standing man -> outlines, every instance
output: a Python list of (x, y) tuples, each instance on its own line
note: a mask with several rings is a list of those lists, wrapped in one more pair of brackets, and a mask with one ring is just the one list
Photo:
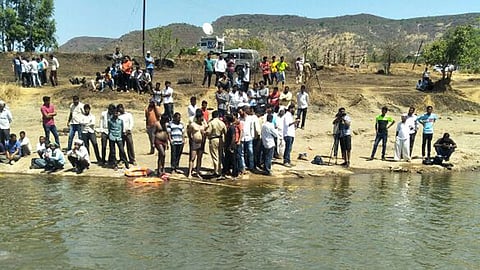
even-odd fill
[(376, 135), (372, 152), (370, 158), (367, 160), (373, 160), (379, 143), (382, 141), (382, 157), (381, 155), (382, 160), (385, 160), (386, 149), (386, 145), (388, 136), (388, 128), (390, 128), (395, 122), (392, 117), (385, 115), (388, 111), (388, 107), (382, 107), (381, 112), (382, 110), (382, 113), (376, 117), (376, 121), (375, 125)]
[(301, 57), (298, 57), (296, 60), (295, 64), (296, 76), (296, 84), (302, 83), (303, 81), (303, 76), (304, 66), (304, 62)]
[(278, 70), (277, 66), (279, 62), (276, 60), (276, 56), (272, 56), (272, 58), (270, 66), (270, 85), (272, 85), (274, 81), (275, 83), (275, 87), (278, 83)]
[(285, 86), (286, 76), (285, 71), (288, 66), (287, 62), (284, 61), (284, 56), (281, 56), (280, 59), (280, 63), (279, 61), (277, 65), (278, 73), (278, 82), (281, 82), (283, 87)]
[(261, 132), (261, 137), (264, 153), (264, 167), (267, 175), (272, 175), (272, 162), (274, 153), (275, 145), (275, 141), (278, 136), (277, 132), (272, 122), (273, 120), (273, 114), (268, 114), (266, 119), (267, 121), (262, 125)]
[(44, 96), (43, 99), (43, 103), (44, 103), (41, 107), (41, 108), (43, 127), (47, 144), (47, 146), (50, 142), (50, 132), (53, 134), (55, 142), (60, 148), (60, 143), (58, 134), (56, 126), (54, 120), (55, 115), (56, 117), (56, 113), (54, 105), (50, 103), (50, 97), (48, 96)]
[(218, 111), (213, 111), (211, 120), (208, 124), (206, 131), (206, 135), (209, 141), (209, 146), (210, 154), (213, 163), (214, 175), (218, 177), (221, 175), (222, 169), (223, 155), (224, 139), (227, 129), (225, 123), (219, 119), (219, 115)]
[(229, 95), (221, 86), (217, 86), (217, 91), (215, 94), (215, 98), (217, 102), (217, 108), (219, 116), (219, 117), (223, 118), (227, 113), (229, 99)]
[(89, 104), (85, 104), (84, 107), (84, 115), (81, 125), (82, 123), (82, 136), (81, 140), (83, 140), (83, 145), (86, 149), (88, 153), (89, 154), (90, 154), (89, 149), (90, 143), (91, 141), (92, 145), (96, 159), (97, 163), (101, 163), (101, 157), (99, 151), (96, 135), (95, 130), (96, 117), (90, 112), (91, 108)]
[(126, 144), (128, 159), (130, 164), (136, 165), (135, 155), (134, 148), (134, 144), (132, 135), (133, 125), (134, 125), (133, 116), (131, 113), (125, 111), (123, 104), (119, 104), (118, 103), (117, 108), (119, 114), (118, 118), (123, 121), (123, 133), (122, 137), (123, 147)]
[(270, 75), (271, 72), (270, 67), (270, 63), (268, 60), (267, 56), (264, 56), (262, 62), (259, 63), (260, 70), (262, 71), (263, 81), (267, 84), (271, 85), (272, 83)]
[(250, 82), (250, 64), (247, 62), (243, 68), (242, 71), (243, 74), (242, 79), (242, 91), (246, 93), (248, 91)]
[(146, 129), (150, 144), (150, 148), (149, 155), (150, 155), (154, 154), (155, 150), (154, 140), (155, 134), (155, 126), (158, 121), (159, 121), (161, 116), (160, 107), (156, 105), (155, 99), (151, 98), (148, 105), (145, 109), (145, 113)]
[(171, 89), (171, 82), (169, 81), (165, 81), (165, 88), (162, 92), (163, 101), (164, 107), (164, 115), (165, 113), (168, 117), (169, 121), (171, 121), (173, 117), (174, 111), (173, 89), (172, 87)]
[(116, 46), (115, 51), (112, 55), (112, 59), (115, 67), (118, 69), (120, 69), (123, 58), (123, 56), (121, 52), (119, 47), (117, 47)]
[(218, 84), (219, 79), (223, 77), (225, 74), (227, 67), (227, 62), (224, 60), (222, 55), (220, 55), (218, 59), (215, 63), (214, 68), (216, 74), (215, 85), (216, 87)]
[(307, 92), (306, 91), (306, 86), (302, 85), (298, 94), (297, 92), (297, 103), (298, 107), (297, 112), (297, 118), (302, 120), (301, 121), (300, 128), (304, 129), (307, 110), (309, 102), (309, 96)]
[[(344, 160), (343, 166), (348, 167), (350, 166), (351, 148), (351, 118), (346, 114), (346, 110), (343, 107), (339, 109), (335, 119), (334, 118), (333, 124), (337, 126), (337, 131), (335, 135), (337, 137), (334, 139), (339, 141), (341, 149), (342, 157)], [(337, 144), (337, 146), (333, 146), (338, 148), (338, 142), (335, 141), (334, 144)]]
[(228, 114), (225, 118), (227, 125), (227, 131), (225, 136), (224, 153), (224, 160), (222, 172), (222, 176), (218, 179), (224, 179), (226, 174), (230, 173), (234, 181), (238, 177), (239, 173), (237, 157), (236, 152), (237, 147), (236, 140), (236, 129), (235, 122), (236, 120), (234, 115)]
[(118, 117), (119, 115), (117, 108), (115, 108), (112, 116), (108, 121), (109, 146), (110, 150), (109, 160), (116, 171), (118, 168), (116, 157), (116, 150), (115, 146), (117, 146), (119, 150), (120, 159), (124, 162), (126, 168), (129, 169), (129, 164), (126, 157), (125, 153), (122, 139), (124, 127), (123, 129), (123, 121)]
[(413, 112), (415, 112), (415, 109), (412, 105), (409, 109), (407, 116), (406, 123), (409, 128), (409, 149), (410, 159), (413, 155), (413, 148), (416, 135), (418, 128), (417, 115)]
[(0, 143), (5, 144), (5, 143), (10, 137), (10, 126), (13, 119), (12, 115), (10, 111), (6, 106), (5, 102), (2, 100), (0, 100)]
[[(433, 136), (434, 131), (433, 126), (437, 119), (438, 121), (438, 117), (436, 114), (432, 113), (433, 111), (433, 107), (431, 106), (427, 106), (426, 109), (426, 113), (416, 119), (423, 126), (422, 147), (422, 158), (428, 158), (428, 160), (431, 156), (431, 144)], [(427, 148), (427, 155), (425, 156), (425, 148)]]
[(108, 124), (109, 120), (113, 117), (114, 112), (116, 111), (116, 107), (114, 104), (110, 104), (107, 109), (101, 113), (100, 123), (99, 124), (99, 128), (101, 132), (101, 165), (104, 165), (108, 162), (114, 162), (108, 158), (107, 159), (106, 153), (107, 143), (109, 140), (109, 133)]
[(287, 110), (288, 108), (292, 103), (292, 94), (289, 90), (289, 87), (285, 85), (284, 90), (280, 95), (279, 98), (279, 103), (280, 109), (284, 109)]
[(173, 120), (169, 124), (167, 128), (168, 134), (171, 147), (171, 163), (172, 173), (178, 173), (182, 174), (183, 173), (179, 168), (179, 164), (180, 160), (183, 150), (185, 142), (185, 130), (184, 126), (181, 122), (181, 114), (177, 112), (173, 115)]
[(81, 124), (84, 113), (84, 104), (79, 101), (79, 97), (75, 95), (72, 99), (73, 101), (71, 105), (70, 106), (70, 111), (67, 123), (67, 126), (69, 126), (69, 133), (67, 151), (71, 150), (73, 139), (75, 135), (75, 131), (76, 132), (78, 136), (78, 140), (82, 138), (81, 133)]
[(153, 80), (154, 66), (155, 62), (153, 56), (151, 56), (151, 52), (147, 50), (145, 58), (145, 62), (146, 70), (150, 75), (151, 80)]
[(202, 84), (202, 86), (205, 86), (206, 81), (207, 83), (208, 88), (210, 88), (211, 82), (211, 78), (213, 74), (214, 70), (214, 62), (211, 58), (211, 54), (207, 54), (207, 58), (204, 61), (204, 76)]
[(410, 162), (410, 153), (409, 151), (410, 145), (409, 141), (410, 137), (410, 127), (409, 127), (407, 122), (406, 121), (408, 117), (406, 113), (401, 116), (401, 121), (397, 126), (396, 133), (396, 137), (395, 150), (394, 159), (395, 161), (399, 161), (403, 158), (404, 159), (408, 162)]
[(285, 142), (285, 148), (283, 157), (284, 161), (284, 166), (289, 167), (291, 167), (291, 158), (290, 158), (293, 146), (293, 141), (294, 143), (296, 125), (298, 124), (299, 120), (297, 119), (294, 120), (293, 115), (295, 110), (295, 106), (293, 104), (288, 106), (288, 109), (283, 119), (283, 134)]
[(58, 82), (57, 71), (60, 66), (58, 61), (56, 57), (52, 54), (50, 54), (50, 64), (49, 62), (50, 70), (50, 80), (53, 87), (57, 86), (58, 84)]

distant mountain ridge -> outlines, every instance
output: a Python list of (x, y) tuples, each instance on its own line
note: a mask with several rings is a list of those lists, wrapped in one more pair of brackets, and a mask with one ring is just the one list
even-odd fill
[[(362, 50), (371, 53), (378, 49), (385, 40), (399, 38), (404, 44), (407, 50), (415, 51), (421, 40), (428, 42), (442, 35), (451, 27), (466, 24), (480, 26), (480, 13), (469, 13), (465, 14), (425, 17), (397, 20), (385, 18), (369, 14), (362, 14), (314, 19), (292, 15), (276, 15), (246, 14), (227, 16), (222, 16), (212, 23), (216, 35), (225, 35), (228, 47), (228, 42), (253, 37), (261, 38), (267, 46), (265, 54), (300, 54), (304, 38), (308, 36), (313, 49), (318, 50), (319, 53), (329, 50), (340, 52), (356, 50)], [(70, 40), (58, 48), (61, 52), (83, 53), (112, 53), (114, 46), (120, 46), (123, 51), (135, 55), (141, 55), (141, 31), (134, 31), (115, 39), (88, 37), (78, 37)], [(204, 34), (200, 27), (182, 23), (175, 23), (165, 27), (172, 30), (173, 36), (179, 39), (180, 47), (193, 47)], [(147, 48), (149, 43), (148, 34), (152, 29), (147, 31)]]

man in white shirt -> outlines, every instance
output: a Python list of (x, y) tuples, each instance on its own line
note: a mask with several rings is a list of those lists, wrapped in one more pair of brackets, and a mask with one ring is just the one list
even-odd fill
[(190, 122), (195, 115), (195, 113), (198, 108), (196, 105), (197, 100), (195, 96), (192, 96), (190, 99), (190, 104), (187, 108), (187, 120), (188, 118)]
[(83, 118), (84, 113), (84, 109), (83, 108), (84, 104), (79, 101), (79, 97), (77, 96), (73, 96), (73, 101), (71, 105), (70, 106), (70, 112), (67, 123), (69, 126), (69, 130), (68, 145), (67, 150), (71, 150), (72, 144), (75, 134), (76, 132), (78, 136), (78, 140), (82, 138), (81, 133), (81, 122)]
[(32, 86), (35, 87), (41, 87), (42, 85), (38, 73), (38, 63), (34, 57), (33, 56), (30, 62), (29, 61), (30, 68), (30, 72), (32, 80)]
[(240, 171), (243, 172), (247, 169), (251, 171), (255, 168), (254, 159), (253, 142), (255, 129), (254, 118), (250, 114), (250, 109), (247, 105), (246, 107), (239, 108), (238, 112), (239, 116), (239, 120), (243, 123), (243, 130), (241, 140), (243, 150), (240, 156), (242, 160), (240, 163)]
[(304, 129), (307, 110), (309, 103), (309, 96), (307, 92), (306, 91), (306, 86), (302, 85), (298, 94), (297, 92), (297, 103), (298, 107), (297, 112), (297, 119), (301, 119), (300, 129)]
[(87, 148), (83, 145), (83, 141), (79, 139), (76, 139), (74, 143), (74, 147), (69, 151), (67, 153), (67, 157), (68, 159), (71, 163), (74, 169), (74, 170), (77, 174), (81, 174), (84, 170), (89, 168), (90, 164), (90, 160), (89, 155)]
[(21, 156), (27, 156), (31, 154), (32, 148), (30, 141), (26, 136), (26, 135), (25, 131), (20, 131), (19, 135), (20, 137), (18, 141), (20, 142), (21, 150)]
[(116, 107), (114, 104), (110, 104), (107, 110), (103, 111), (101, 114), (98, 131), (101, 133), (101, 159), (100, 164), (102, 165), (106, 164), (107, 161), (106, 156), (107, 158), (106, 152), (107, 146), (109, 142), (108, 133), (109, 133), (108, 128), (108, 122), (111, 117), (116, 109)]
[(222, 55), (221, 54), (216, 62), (215, 61), (214, 68), (216, 75), (215, 85), (217, 85), (220, 78), (223, 77), (226, 71), (227, 66), (227, 62), (224, 60)]
[(302, 58), (300, 57), (299, 56), (296, 60), (295, 64), (296, 76), (296, 84), (302, 83), (304, 66), (304, 62)]
[(130, 164), (136, 165), (136, 164), (133, 139), (132, 134), (133, 126), (134, 124), (133, 119), (133, 115), (130, 113), (125, 111), (123, 104), (118, 104), (117, 109), (120, 114), (118, 118), (123, 121), (123, 131), (122, 140), (125, 147), (125, 143), (126, 144), (128, 160)]
[(90, 143), (91, 141), (94, 151), (94, 152), (97, 162), (101, 162), (101, 157), (99, 153), (99, 150), (96, 136), (95, 131), (96, 117), (90, 112), (91, 108), (89, 104), (85, 104), (84, 107), (84, 116), (81, 123), (82, 127), (82, 139), (84, 143), (83, 143), (89, 154), (89, 149)]
[(415, 112), (415, 109), (412, 105), (409, 109), (409, 110), (407, 115), (406, 124), (409, 128), (409, 153), (411, 158), (413, 155), (413, 148), (416, 135), (418, 128), (419, 128), (417, 120), (417, 115), (413, 112)]
[(395, 150), (394, 159), (395, 161), (399, 161), (403, 158), (404, 159), (408, 162), (410, 162), (409, 143), (410, 132), (410, 128), (406, 122), (407, 118), (407, 114), (403, 114), (401, 117), (401, 122), (397, 125), (396, 136)]
[(278, 136), (277, 132), (272, 122), (273, 120), (273, 114), (268, 114), (265, 122), (262, 126), (261, 131), (261, 135), (262, 143), (264, 150), (264, 155), (265, 159), (264, 163), (264, 167), (267, 175), (272, 175), (272, 161), (274, 153), (275, 145), (275, 141)]
[(10, 135), (10, 125), (13, 120), (13, 119), (12, 115), (10, 111), (3, 100), (0, 100), (0, 143), (1, 143), (5, 145), (5, 141), (9, 139)]
[(165, 114), (169, 117), (169, 121), (173, 120), (174, 108), (173, 94), (173, 90), (171, 87), (171, 83), (170, 81), (166, 81), (165, 84), (165, 89), (163, 89), (162, 94), (164, 106), (164, 114)]
[(293, 141), (294, 143), (296, 125), (298, 124), (299, 120), (297, 119), (294, 120), (293, 115), (295, 110), (295, 106), (293, 104), (288, 106), (288, 110), (285, 114), (283, 121), (283, 134), (285, 142), (285, 149), (283, 157), (284, 161), (284, 166), (289, 167), (291, 167), (291, 158), (290, 158), (293, 146)]
[(57, 86), (58, 84), (58, 82), (57, 71), (60, 65), (56, 57), (52, 54), (50, 54), (50, 64), (49, 62), (50, 70), (50, 80), (53, 87)]

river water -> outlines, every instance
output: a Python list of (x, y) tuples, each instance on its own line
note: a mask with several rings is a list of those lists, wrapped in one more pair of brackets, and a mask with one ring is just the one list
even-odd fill
[(243, 188), (234, 188), (173, 182), (160, 186), (135, 186), (122, 179), (105, 179), (32, 176), (0, 176), (0, 269), (480, 269), (480, 186), (478, 173), (465, 173), (434, 175), (391, 174), (390, 173), (330, 178), (279, 180), (274, 183), (259, 182)]

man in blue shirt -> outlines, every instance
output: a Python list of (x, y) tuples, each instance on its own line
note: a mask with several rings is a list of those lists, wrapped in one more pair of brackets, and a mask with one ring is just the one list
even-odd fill
[(149, 51), (146, 52), (145, 60), (145, 64), (147, 72), (149, 73), (152, 81), (153, 81), (154, 63), (154, 58), (151, 56), (151, 52)]
[(202, 84), (202, 86), (205, 86), (206, 81), (207, 83), (208, 88), (210, 88), (211, 82), (211, 78), (213, 74), (214, 70), (214, 64), (215, 64), (214, 60), (211, 59), (211, 55), (209, 53), (204, 61), (204, 78)]
[[(431, 144), (433, 136), (434, 131), (433, 126), (436, 121), (439, 117), (435, 114), (431, 112), (433, 112), (433, 107), (431, 106), (427, 106), (426, 111), (426, 113), (416, 119), (423, 126), (422, 147), (422, 158), (428, 158), (428, 160), (431, 156)], [(425, 149), (427, 146), (427, 155), (425, 156)]]
[(17, 139), (16, 134), (11, 133), (10, 136), (9, 140), (7, 140), (5, 146), (6, 149), (5, 154), (8, 162), (11, 166), (13, 164), (20, 159), (21, 155), (21, 144)]
[(112, 116), (108, 121), (108, 133), (109, 141), (110, 155), (109, 160), (113, 162), (114, 169), (118, 169), (116, 158), (116, 151), (115, 144), (119, 150), (120, 159), (124, 162), (126, 168), (129, 169), (129, 164), (125, 152), (122, 139), (123, 133), (123, 127), (124, 123), (119, 117), (120, 113), (116, 107)]

